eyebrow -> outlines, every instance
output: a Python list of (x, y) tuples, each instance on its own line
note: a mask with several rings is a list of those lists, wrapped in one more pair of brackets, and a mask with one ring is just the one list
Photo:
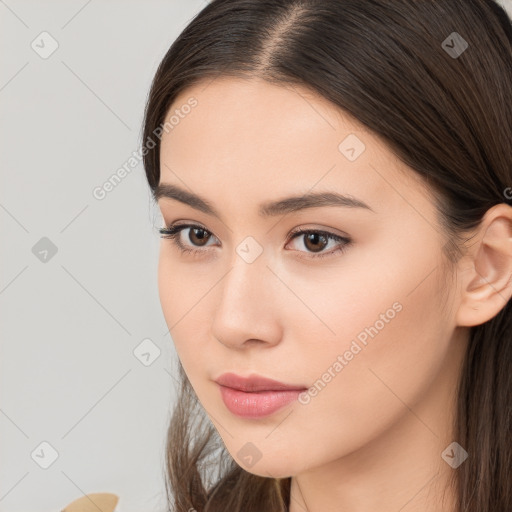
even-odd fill
[[(262, 203), (259, 208), (259, 216), (266, 217), (276, 216), (309, 208), (314, 208), (332, 206), (367, 209), (375, 213), (373, 209), (362, 201), (354, 197), (333, 192), (321, 192), (317, 193), (310, 193)], [(162, 198), (167, 198), (176, 200), (202, 212), (220, 219), (221, 217), (219, 213), (210, 202), (196, 194), (185, 190), (175, 185), (163, 183), (157, 185), (153, 193), (154, 200), (157, 201)]]

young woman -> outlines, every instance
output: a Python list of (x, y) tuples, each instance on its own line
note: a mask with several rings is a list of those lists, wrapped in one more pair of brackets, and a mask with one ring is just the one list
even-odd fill
[(189, 23), (162, 60), (150, 89), (144, 120), (144, 163), (149, 187), (164, 219), (158, 273), (162, 309), (179, 357), (180, 393), (168, 432), (167, 455), (169, 510), (182, 512), (341, 512), (510, 512), (512, 508), (512, 206), (512, 25), (504, 9), (490, 0), (213, 0)]

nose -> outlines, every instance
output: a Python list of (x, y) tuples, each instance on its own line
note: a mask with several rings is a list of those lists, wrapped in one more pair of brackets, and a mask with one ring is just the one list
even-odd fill
[(219, 301), (216, 309), (212, 326), (212, 333), (216, 340), (231, 349), (245, 349), (250, 346), (258, 345), (268, 347), (276, 345), (282, 337), (282, 330), (280, 313), (283, 309), (279, 302), (283, 292), (279, 293), (278, 287), (283, 286), (272, 272), (267, 267), (266, 259), (261, 255), (254, 262), (248, 263), (241, 258), (234, 258), (232, 267), (218, 285)]

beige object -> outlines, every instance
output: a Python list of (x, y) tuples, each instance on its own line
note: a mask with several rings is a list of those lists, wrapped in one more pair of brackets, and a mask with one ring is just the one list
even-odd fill
[(74, 501), (65, 507), (61, 512), (113, 512), (117, 504), (119, 499), (117, 495), (109, 493), (92, 493), (84, 496)]

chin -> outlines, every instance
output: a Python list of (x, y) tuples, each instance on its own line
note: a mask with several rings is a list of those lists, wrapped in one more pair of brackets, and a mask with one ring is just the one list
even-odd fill
[(297, 467), (291, 463), (290, 458), (285, 455), (280, 455), (278, 458), (275, 454), (270, 457), (261, 456), (261, 459), (252, 465), (243, 459), (239, 454), (240, 450), (235, 450), (234, 452), (230, 452), (231, 455), (240, 467), (249, 473), (259, 476), (269, 478), (287, 478), (292, 476), (297, 473)]

